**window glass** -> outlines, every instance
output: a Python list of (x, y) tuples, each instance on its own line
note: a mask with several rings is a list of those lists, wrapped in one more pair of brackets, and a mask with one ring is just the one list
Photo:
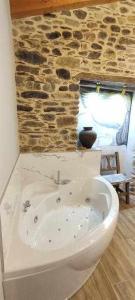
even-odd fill
[(102, 91), (98, 93), (92, 90), (87, 91), (82, 88), (80, 95), (80, 99), (78, 119), (78, 133), (82, 130), (84, 126), (92, 126), (95, 131), (96, 131), (97, 135), (97, 139), (94, 146), (99, 147), (105, 146), (126, 145), (128, 138), (128, 132), (130, 116), (131, 104), (131, 94), (126, 93), (123, 97), (120, 92)]

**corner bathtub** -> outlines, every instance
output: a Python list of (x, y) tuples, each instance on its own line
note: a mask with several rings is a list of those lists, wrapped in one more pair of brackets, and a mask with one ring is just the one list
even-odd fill
[[(32, 186), (28, 186), (24, 191), (22, 201), (20, 205), (20, 214), (16, 220), (13, 231), (13, 240), (10, 248), (10, 252), (5, 263), (8, 271), (5, 275), (4, 286), (5, 296), (5, 300), (26, 300), (30, 299), (35, 300), (62, 300), (70, 298), (85, 282), (94, 270), (101, 257), (112, 238), (116, 225), (118, 213), (118, 200), (117, 195), (113, 187), (100, 176), (98, 176), (84, 182), (70, 182), (63, 186), (59, 186), (51, 187), (49, 192), (44, 193), (44, 184), (38, 183)], [(24, 199), (30, 199), (30, 206), (24, 212)]]

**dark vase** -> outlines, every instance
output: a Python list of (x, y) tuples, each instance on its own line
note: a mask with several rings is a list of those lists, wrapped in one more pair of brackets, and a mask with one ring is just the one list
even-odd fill
[(93, 129), (92, 131), (93, 127), (82, 127), (84, 128), (79, 134), (79, 139), (82, 146), (87, 148), (91, 148), (96, 140), (97, 136), (96, 132)]

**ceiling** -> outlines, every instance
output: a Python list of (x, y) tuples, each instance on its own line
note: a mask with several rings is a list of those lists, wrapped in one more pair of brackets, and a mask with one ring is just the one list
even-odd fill
[(30, 16), (52, 12), (56, 10), (67, 9), (78, 8), (87, 5), (98, 5), (114, 2), (117, 0), (10, 0), (11, 10), (11, 14), (12, 18), (18, 18)]

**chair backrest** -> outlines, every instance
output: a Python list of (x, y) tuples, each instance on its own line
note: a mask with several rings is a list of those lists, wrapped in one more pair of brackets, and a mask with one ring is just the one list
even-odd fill
[(113, 154), (103, 154), (101, 157), (101, 167), (100, 169), (101, 175), (116, 173), (120, 173), (120, 167), (119, 154), (120, 153), (116, 152)]

